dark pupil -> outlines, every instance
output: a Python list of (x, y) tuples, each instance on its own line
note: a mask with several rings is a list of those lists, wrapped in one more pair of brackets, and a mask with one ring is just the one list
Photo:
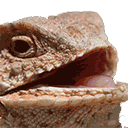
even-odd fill
[(27, 42), (26, 42), (22, 40), (16, 40), (13, 44), (14, 50), (17, 52), (23, 53), (27, 51), (30, 47)]

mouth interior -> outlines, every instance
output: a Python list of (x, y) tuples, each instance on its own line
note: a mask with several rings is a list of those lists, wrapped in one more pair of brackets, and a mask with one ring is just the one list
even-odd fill
[[(81, 57), (78, 58), (74, 61), (59, 67), (58, 69), (55, 69), (50, 72), (46, 72), (42, 74), (38, 75), (38, 80), (19, 87), (14, 90), (16, 91), (23, 90), (36, 89), (43, 86), (47, 86), (65, 88), (77, 88), (96, 87), (100, 87), (98, 88), (107, 87), (111, 87), (115, 88), (116, 86), (115, 82), (114, 82), (112, 77), (110, 76), (111, 74), (111, 64), (109, 60), (109, 55), (104, 49), (101, 49), (94, 52), (93, 51), (88, 55), (86, 55), (86, 54)], [(107, 53), (108, 55), (106, 55)]]
[(109, 54), (104, 49), (100, 49), (99, 51), (93, 52), (88, 55), (85, 54), (85, 55), (66, 65), (62, 66), (57, 70), (56, 69), (55, 73), (46, 78), (42, 79), (41, 78), (42, 83), (47, 84), (50, 86), (66, 88), (76, 88), (81, 87), (79, 88), (88, 87), (116, 87), (114, 82), (110, 75), (111, 74), (110, 67), (111, 69), (111, 64), (109, 61)]
[[(55, 87), (68, 88), (72, 88), (95, 87), (116, 87), (114, 82), (110, 75), (111, 64), (109, 61), (109, 55), (107, 51), (103, 49), (101, 49), (94, 52), (93, 51), (88, 55), (86, 54), (81, 57), (78, 58), (74, 61), (64, 65), (54, 70), (49, 73), (40, 74), (38, 77), (41, 78), (40, 80), (36, 81), (33, 83), (31, 83), (31, 87), (33, 84), (34, 89), (35, 88), (37, 87), (34, 85), (38, 85), (42, 86), (45, 85)], [(44, 76), (46, 75), (47, 77)]]

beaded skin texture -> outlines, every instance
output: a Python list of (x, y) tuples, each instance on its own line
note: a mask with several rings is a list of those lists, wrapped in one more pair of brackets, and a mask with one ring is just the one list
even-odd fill
[[(96, 12), (84, 11), (86, 12), (69, 12), (60, 14), (57, 16), (51, 16), (47, 19), (42, 17), (27, 17), (11, 23), (6, 23), (0, 26), (0, 100), (0, 126), (3, 128), (94, 128), (92, 127), (101, 128), (122, 128), (118, 120), (120, 109), (120, 103), (128, 99), (128, 84), (126, 83), (118, 82), (113, 86), (108, 87), (102, 83), (102, 78), (100, 82), (102, 85), (95, 87), (82, 87), (76, 84), (78, 81), (89, 76), (103, 75), (107, 75), (112, 80), (116, 73), (117, 62), (118, 62), (117, 52), (113, 45), (109, 43), (104, 30), (104, 25), (102, 20)], [(72, 85), (77, 85), (76, 87)]]

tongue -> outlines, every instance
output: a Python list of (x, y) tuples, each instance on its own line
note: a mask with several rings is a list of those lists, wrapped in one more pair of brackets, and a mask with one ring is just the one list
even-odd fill
[(79, 86), (80, 84), (82, 88), (82, 86), (87, 87), (114, 87), (115, 89), (116, 86), (113, 80), (110, 76), (104, 75), (94, 75), (96, 76), (92, 76), (80, 79), (74, 86), (78, 86), (81, 87)]
[(76, 82), (75, 85), (53, 85), (57, 87), (63, 87), (74, 88), (78, 88), (93, 87), (101, 87), (99, 88), (104, 87), (108, 87), (106, 88), (111, 87), (116, 88), (116, 85), (111, 77), (107, 75), (102, 75), (104, 74), (100, 75), (96, 75), (83, 78)]

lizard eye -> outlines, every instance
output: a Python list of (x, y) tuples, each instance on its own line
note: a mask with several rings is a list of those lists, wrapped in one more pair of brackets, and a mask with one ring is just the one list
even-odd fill
[(11, 45), (11, 50), (12, 54), (18, 57), (24, 58), (27, 57), (33, 57), (34, 56), (36, 52), (36, 48), (34, 43), (30, 37), (24, 36), (15, 36), (10, 40), (12, 40)]

